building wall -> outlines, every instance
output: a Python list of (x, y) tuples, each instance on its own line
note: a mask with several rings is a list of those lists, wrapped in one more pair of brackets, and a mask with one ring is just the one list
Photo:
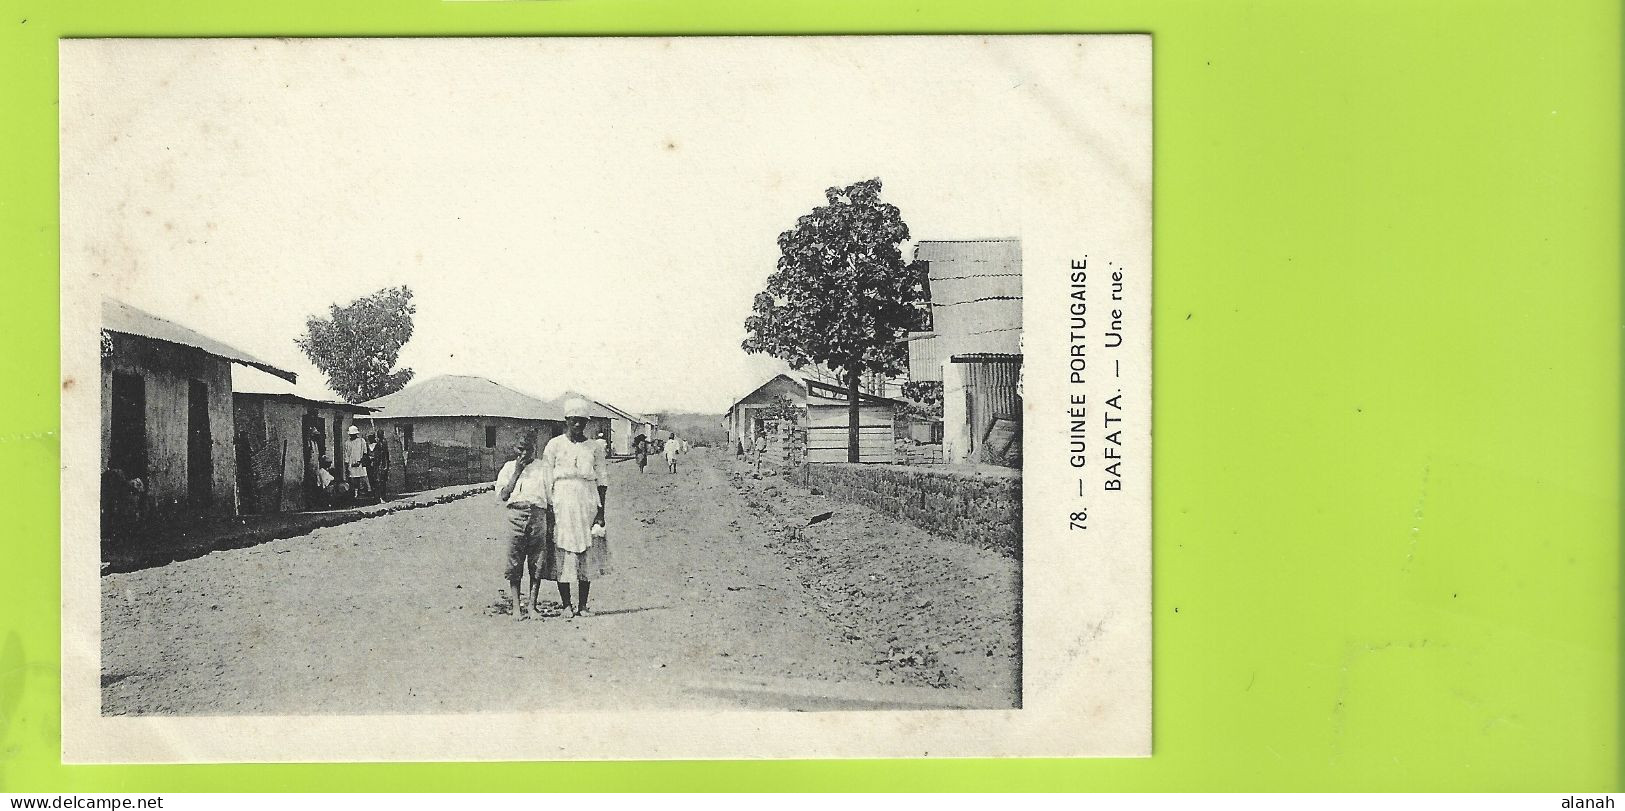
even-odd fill
[(753, 411), (761, 407), (741, 402), (734, 405), (727, 414), (727, 429), (729, 443), (735, 446), (736, 451), (742, 445), (748, 449), (753, 438), (750, 434), (752, 423)]
[[(724, 417), (731, 449), (739, 442), (747, 450), (754, 446), (759, 430), (767, 435), (769, 457), (777, 457), (783, 453), (784, 432), (764, 424), (764, 413), (782, 396), (807, 409), (806, 442), (806, 460), (819, 463), (847, 461), (849, 409), (846, 403), (817, 398), (810, 402), (805, 387), (792, 380), (777, 378), (735, 404)], [(895, 461), (895, 407), (889, 403), (866, 403), (860, 409), (860, 459), (866, 463), (882, 463)]]
[[(531, 431), (536, 432), (538, 453), (548, 440), (563, 433), (563, 424), (555, 421), (525, 420), (503, 417), (463, 417), (385, 418), (373, 417), (391, 442), (390, 490), (394, 492), (416, 491), (456, 485), (481, 483), (494, 481), (503, 464), (512, 457), (512, 449), (520, 437)], [(496, 427), (496, 441), (493, 447), (486, 447), (486, 427)], [(405, 441), (405, 429), (411, 425), (412, 441)]]
[(623, 418), (615, 418), (611, 420), (610, 449), (612, 454), (624, 456), (632, 454), (631, 442), (636, 433), (632, 422)]
[(806, 406), (806, 391), (801, 385), (784, 378), (776, 378), (736, 403), (728, 413), (728, 427), (730, 444), (741, 441), (748, 450), (755, 438), (755, 425), (761, 409), (772, 404), (778, 397), (787, 396), (799, 405)]
[(942, 365), (941, 378), (943, 382), (943, 429), (942, 448), (944, 461), (950, 464), (963, 463), (969, 460), (972, 446), (968, 394), (966, 388), (964, 365), (947, 362)]
[[(235, 430), (237, 435), (236, 460), (240, 474), (238, 490), (239, 511), (243, 514), (273, 512), (283, 509), (285, 471), (283, 437), (273, 426), (279, 421), (278, 407), (283, 404), (244, 394), (237, 394), (233, 397)], [(301, 447), (296, 442), (291, 448), (292, 453), (301, 453)]]
[(612, 418), (606, 417), (591, 417), (589, 420), (586, 435), (590, 438), (595, 437), (601, 432), (607, 432), (610, 436), (613, 443), (615, 432)]
[(967, 241), (924, 241), (917, 244), (916, 258), (928, 265), (931, 311), (929, 330), (937, 334), (934, 350), (943, 361), (954, 355), (980, 352), (1019, 353), (1022, 322), (1023, 287), (1020, 243), (1013, 240), (971, 240)]
[(1016, 354), (1021, 352), (1023, 290), (1020, 242), (1013, 240), (927, 241), (917, 242), (915, 259), (928, 268), (929, 292), (928, 317), (921, 327), (935, 336), (909, 341), (909, 375), (915, 381), (941, 381), (942, 365), (953, 356), (974, 353), (997, 353)]
[[(999, 359), (956, 362), (950, 361), (943, 364), (943, 457), (947, 463), (980, 463), (1019, 466), (1023, 407), (1019, 391), (1020, 359)], [(1014, 422), (1015, 437), (1010, 456), (989, 456), (982, 447), (997, 419)]]
[[(102, 358), (102, 421), (101, 452), (105, 468), (112, 445), (112, 390), (114, 373), (137, 375), (143, 380), (147, 490), (153, 518), (160, 521), (189, 516), (232, 515), (236, 510), (236, 470), (230, 362), (194, 348), (122, 334), (111, 334), (111, 352)], [(209, 443), (212, 472), (207, 500), (198, 504), (189, 495), (188, 424), (191, 380), (201, 381), (207, 389), (207, 410), (210, 432)]]
[[(807, 449), (807, 461), (811, 463), (848, 462), (850, 414), (847, 404), (813, 404), (808, 406)], [(863, 404), (860, 408), (859, 433), (860, 463), (890, 463), (895, 461), (894, 407), (883, 404)]]
[[(1018, 389), (1020, 361), (1013, 360), (988, 360), (953, 364), (963, 367), (970, 434), (970, 458), (979, 463), (1019, 465), (1022, 404)], [(1016, 425), (1015, 457), (1011, 459), (989, 455), (990, 448), (985, 448), (984, 444), (996, 419), (1012, 422)]]
[(908, 341), (909, 359), (909, 376), (912, 381), (941, 381), (942, 368), (941, 364), (945, 359), (941, 353), (942, 342), (937, 337), (923, 337)]
[(915, 443), (930, 444), (942, 442), (942, 422), (913, 418), (907, 420), (906, 429), (907, 438)]
[[(744, 449), (748, 452), (753, 448), (759, 435), (766, 435), (768, 442), (768, 451), (775, 456), (782, 450), (781, 443), (783, 438), (781, 428), (776, 421), (765, 415), (771, 406), (766, 403), (743, 403), (736, 406), (733, 415), (735, 425), (731, 435), (738, 441), (742, 442)], [(797, 400), (804, 405), (804, 397)]]
[[(333, 460), (335, 475), (343, 468), (345, 454), (342, 442), (335, 448), (333, 440), (335, 422), (340, 436), (347, 436), (349, 427), (354, 423), (354, 413), (333, 407), (278, 398), (259, 397), (246, 392), (234, 396), (237, 430), (250, 435), (254, 445), (264, 448), (261, 459), (268, 461), (274, 458), (280, 470), (273, 483), (272, 474), (278, 472), (277, 467), (268, 468), (259, 479), (252, 506), (257, 512), (298, 511), (312, 508), (308, 496), (315, 485), (314, 472), (322, 454)], [(323, 441), (307, 470), (304, 427), (306, 415), (321, 418)], [(372, 431), (364, 420), (359, 426), (364, 433)], [(246, 497), (240, 500), (246, 505), (251, 501)]]

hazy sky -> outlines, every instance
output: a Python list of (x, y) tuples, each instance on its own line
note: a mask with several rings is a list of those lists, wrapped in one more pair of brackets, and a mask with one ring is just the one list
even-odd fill
[(65, 301), (103, 291), (300, 373), (303, 391), (325, 393), (324, 380), (293, 345), (306, 316), (387, 286), (408, 284), (417, 296), (416, 334), (400, 357), (422, 379), (441, 373), (479, 374), (545, 395), (578, 389), (633, 411), (722, 410), (782, 366), (738, 349), (752, 298), (775, 265), (777, 235), (821, 201), (824, 188), (879, 175), (917, 239), (1016, 237), (1048, 187), (1086, 182), (1076, 171), (1121, 172), (1124, 168), (1076, 155), (1114, 152), (1111, 48), (1103, 41), (965, 38), (944, 39), (165, 41), (66, 42), (63, 47), (63, 264)]

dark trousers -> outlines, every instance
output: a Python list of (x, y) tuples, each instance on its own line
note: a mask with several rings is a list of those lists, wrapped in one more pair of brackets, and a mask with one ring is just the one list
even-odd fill
[(520, 579), (522, 573), (529, 575), (531, 583), (536, 583), (539, 576), (546, 571), (546, 553), (549, 552), (547, 514), (539, 507), (510, 508), (508, 514), (510, 532), (506, 560), (505, 577), (507, 581), (512, 582)]

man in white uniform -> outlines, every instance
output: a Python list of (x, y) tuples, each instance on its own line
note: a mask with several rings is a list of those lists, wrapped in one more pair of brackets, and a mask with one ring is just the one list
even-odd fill
[(366, 463), (370, 457), (367, 443), (356, 426), (351, 425), (348, 430), (348, 436), (344, 448), (344, 459), (347, 478), (349, 482), (352, 495), (358, 502), (363, 495), (371, 495)]

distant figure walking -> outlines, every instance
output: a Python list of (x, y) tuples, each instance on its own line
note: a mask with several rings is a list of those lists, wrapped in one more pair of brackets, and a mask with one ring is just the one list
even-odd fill
[(362, 496), (372, 493), (368, 481), (367, 461), (369, 457), (367, 443), (356, 426), (351, 425), (348, 430), (348, 437), (344, 445), (346, 476), (353, 496), (358, 502)]
[[(589, 407), (585, 400), (573, 399), (565, 407), (567, 433), (549, 441), (541, 455), (554, 513), (554, 548), (546, 577), (557, 582), (559, 594), (567, 617), (589, 616), (588, 604), (591, 582), (609, 574), (609, 554), (605, 517), (607, 494), (607, 462), (603, 446), (589, 439), (586, 433)], [(571, 582), (578, 583), (577, 598), (572, 606)]]
[(665, 441), (663, 453), (669, 473), (673, 474), (676, 473), (678, 456), (686, 450), (682, 441), (674, 436)]
[(648, 438), (642, 434), (638, 434), (633, 441), (633, 451), (636, 463), (641, 473), (645, 472), (649, 451)]
[(504, 574), (512, 599), (515, 620), (525, 619), (527, 607), (521, 587), (522, 576), (529, 575), (529, 610), (539, 614), (538, 598), (540, 581), (545, 575), (550, 551), (548, 509), (550, 504), (545, 466), (536, 461), (533, 440), (527, 436), (521, 438), (514, 448), (514, 458), (505, 464), (497, 478), (497, 500), (506, 506), (509, 525), (509, 537)]

